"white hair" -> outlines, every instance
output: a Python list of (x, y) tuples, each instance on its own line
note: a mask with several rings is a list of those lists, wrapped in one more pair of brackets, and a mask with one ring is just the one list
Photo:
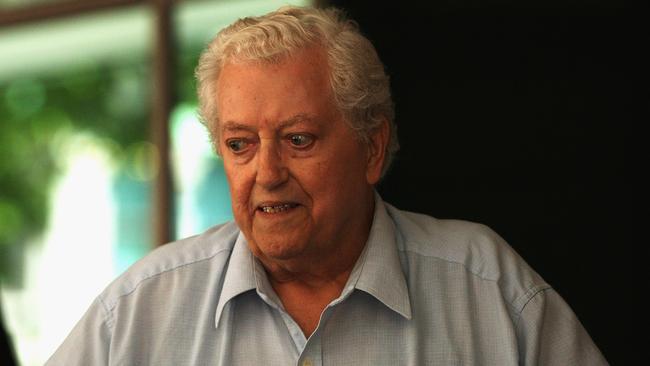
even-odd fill
[(201, 55), (196, 72), (200, 113), (202, 121), (208, 128), (214, 142), (218, 144), (218, 113), (216, 103), (216, 86), (221, 68), (228, 62), (239, 61), (259, 61), (273, 63), (280, 62), (293, 52), (315, 45), (323, 46), (326, 51), (330, 73), (329, 77), (336, 105), (350, 126), (364, 142), (369, 143), (371, 134), (387, 119), (390, 130), (382, 174), (386, 172), (399, 148), (394, 120), (394, 110), (388, 77), (374, 47), (368, 39), (361, 34), (356, 23), (346, 18), (340, 10), (333, 8), (323, 9), (287, 6), (265, 15), (240, 19), (219, 32)]

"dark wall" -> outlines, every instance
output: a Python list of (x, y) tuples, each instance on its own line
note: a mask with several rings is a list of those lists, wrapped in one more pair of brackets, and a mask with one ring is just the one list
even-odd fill
[(381, 5), (374, 1), (333, 1), (329, 3), (345, 8), (375, 44), (391, 78), (402, 147), (392, 171), (379, 188), (383, 198), (401, 208), (430, 214), (440, 218), (460, 218), (484, 223), (496, 230), (567, 300), (611, 364), (630, 364), (645, 359), (639, 331), (646, 307), (640, 295), (648, 289), (640, 258), (648, 257), (647, 242), (640, 233), (641, 186), (632, 175), (647, 169), (639, 154), (644, 148), (631, 142), (647, 119), (647, 84), (642, 84), (643, 69), (649, 65), (641, 58), (649, 40), (642, 34), (645, 18), (613, 2), (580, 7), (517, 8), (502, 4), (476, 6), (407, 1)]

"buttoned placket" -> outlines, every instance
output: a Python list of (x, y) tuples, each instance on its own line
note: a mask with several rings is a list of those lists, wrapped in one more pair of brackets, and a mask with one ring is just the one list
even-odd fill
[[(297, 366), (323, 366), (322, 337), (323, 329), (332, 315), (337, 305), (343, 302), (351, 295), (354, 290), (354, 284), (358, 278), (358, 271), (353, 271), (351, 279), (342, 292), (341, 296), (330, 303), (325, 309), (322, 314), (316, 329), (306, 342), (305, 346), (300, 352), (300, 356), (297, 363)], [(298, 327), (294, 320), (287, 315), (289, 321)], [(304, 339), (303, 331), (300, 331), (300, 336)]]
[(309, 340), (305, 348), (298, 359), (297, 366), (322, 366), (323, 362), (322, 357), (322, 352), (321, 341), (320, 337), (316, 331), (313, 335)]
[(299, 358), (296, 365), (299, 366), (323, 366), (322, 347), (322, 329), (330, 317), (333, 310), (332, 308), (335, 304), (331, 304), (323, 311), (317, 327), (312, 335), (307, 340), (303, 350), (301, 350)]

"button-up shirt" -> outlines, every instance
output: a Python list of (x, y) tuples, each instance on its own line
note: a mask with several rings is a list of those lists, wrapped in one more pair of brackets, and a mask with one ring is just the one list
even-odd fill
[(47, 365), (382, 365), (601, 365), (608, 364), (571, 310), (556, 292), (538, 275), (495, 233), (483, 225), (453, 220), (441, 220), (396, 209), (376, 197), (374, 217), (368, 240), (340, 296), (324, 308), (315, 332), (307, 338), (287, 312), (270, 284), (264, 268), (249, 250), (246, 239), (234, 223), (221, 224), (201, 235), (166, 245), (156, 250), (132, 267), (101, 294), (51, 359)]

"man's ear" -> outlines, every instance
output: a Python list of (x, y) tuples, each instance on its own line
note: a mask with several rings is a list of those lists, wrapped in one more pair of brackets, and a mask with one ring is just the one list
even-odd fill
[(383, 118), (382, 122), (375, 130), (371, 132), (369, 141), (368, 142), (368, 160), (366, 176), (367, 176), (367, 182), (372, 185), (376, 184), (381, 179), (384, 162), (386, 158), (386, 149), (390, 136), (390, 130), (388, 120)]

